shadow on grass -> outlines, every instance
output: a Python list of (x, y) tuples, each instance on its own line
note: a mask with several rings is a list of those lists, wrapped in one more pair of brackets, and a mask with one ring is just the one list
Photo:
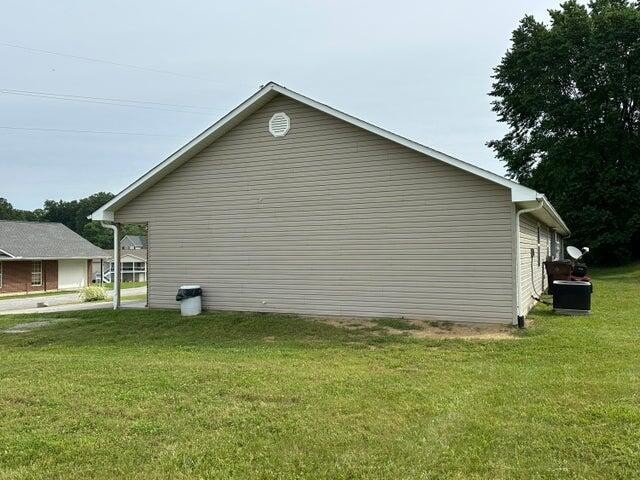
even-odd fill
[[(268, 346), (299, 345), (322, 348), (328, 346), (344, 345), (360, 348), (374, 345), (411, 342), (408, 338), (398, 335), (389, 335), (378, 329), (349, 330), (295, 315), (239, 312), (212, 312), (193, 317), (181, 317), (178, 311), (164, 310), (95, 310), (62, 313), (47, 315), (46, 319), (55, 321), (45, 327), (18, 334), (0, 334), (0, 345), (14, 346), (45, 347), (61, 345), (72, 346), (135, 346), (146, 347), (197, 346), (239, 348), (260, 345)], [(12, 325), (41, 320), (42, 316), (24, 315), (11, 316)]]
[(590, 269), (590, 274), (596, 281), (609, 280), (614, 280), (626, 283), (640, 283), (640, 262), (620, 267), (598, 268)]

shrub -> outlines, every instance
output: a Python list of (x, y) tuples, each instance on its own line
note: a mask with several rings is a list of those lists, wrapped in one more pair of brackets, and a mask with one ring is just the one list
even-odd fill
[(109, 297), (105, 288), (98, 286), (88, 286), (81, 289), (79, 293), (79, 297), (82, 302), (90, 302), (108, 300)]

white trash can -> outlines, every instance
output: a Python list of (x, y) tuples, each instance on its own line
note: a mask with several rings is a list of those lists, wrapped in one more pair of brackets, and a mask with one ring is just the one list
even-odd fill
[(176, 297), (176, 301), (180, 301), (181, 316), (193, 316), (201, 313), (202, 306), (201, 302), (202, 292), (200, 285), (184, 285), (179, 288)]

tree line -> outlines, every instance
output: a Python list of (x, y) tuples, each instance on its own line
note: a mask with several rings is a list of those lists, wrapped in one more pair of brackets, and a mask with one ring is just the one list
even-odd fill
[(572, 0), (561, 4), (559, 9), (549, 11), (551, 21), (547, 24), (526, 16), (512, 35), (511, 46), (495, 70), (493, 89), (493, 109), (510, 129), (503, 138), (491, 141), (489, 145), (506, 165), (509, 176), (523, 184), (546, 194), (572, 230), (571, 243), (591, 248), (590, 260), (599, 263), (623, 263), (640, 258), (640, 3), (623, 0), (592, 0), (587, 6)]
[[(100, 192), (84, 198), (69, 201), (59, 200), (46, 200), (41, 208), (32, 211), (16, 209), (6, 198), (0, 198), (0, 220), (12, 220), (54, 222), (60, 222), (98, 247), (108, 249), (113, 248), (113, 235), (111, 230), (103, 227), (97, 222), (93, 222), (87, 217), (114, 197), (114, 193), (106, 192)], [(140, 235), (145, 235), (144, 227), (136, 225), (125, 225), (123, 229), (123, 234)]]

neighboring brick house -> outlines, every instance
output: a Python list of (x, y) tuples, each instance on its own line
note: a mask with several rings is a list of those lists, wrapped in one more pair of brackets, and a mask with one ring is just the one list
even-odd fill
[(104, 251), (83, 238), (62, 224), (45, 222), (0, 221), (0, 294), (65, 289), (75, 289), (91, 284), (91, 266), (93, 258), (106, 258)]

